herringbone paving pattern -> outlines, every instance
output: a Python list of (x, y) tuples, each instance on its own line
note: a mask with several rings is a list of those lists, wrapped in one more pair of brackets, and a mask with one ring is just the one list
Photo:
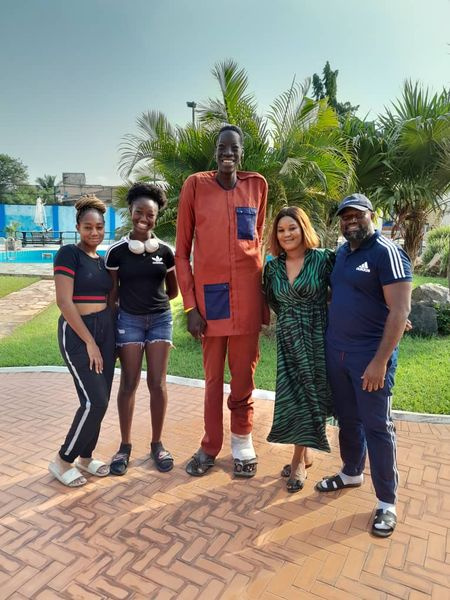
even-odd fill
[[(264, 442), (271, 421), (272, 402), (257, 400), (255, 437), (260, 463), (255, 480), (233, 481), (228, 443), (213, 470), (203, 478), (193, 479), (184, 473), (184, 464), (198, 445), (202, 424), (202, 389), (171, 385), (165, 441), (177, 460), (172, 473), (158, 474), (148, 456), (149, 423), (147, 394), (143, 380), (138, 394), (134, 430), (134, 452), (130, 470), (124, 478), (91, 479), (88, 485), (77, 490), (65, 488), (49, 476), (46, 466), (61, 442), (76, 406), (76, 397), (69, 375), (52, 373), (0, 374), (1, 405), (0, 448), (0, 598), (5, 600), (198, 599), (366, 599), (444, 600), (449, 597), (450, 551), (450, 426), (399, 422), (399, 464), (401, 476), (399, 524), (392, 539), (378, 540), (367, 534), (375, 502), (369, 478), (362, 488), (321, 495), (312, 490), (314, 482), (323, 475), (333, 473), (339, 466), (335, 428), (329, 428), (334, 450), (331, 455), (317, 454), (304, 491), (289, 496), (279, 475), (280, 468), (289, 458), (289, 448)], [(107, 458), (116, 450), (118, 439), (117, 415), (113, 400), (103, 427), (97, 455)]]

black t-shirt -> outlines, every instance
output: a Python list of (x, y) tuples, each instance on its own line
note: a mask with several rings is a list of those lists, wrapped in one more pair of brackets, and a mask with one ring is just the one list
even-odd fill
[(174, 256), (170, 247), (158, 240), (159, 248), (154, 252), (145, 252), (141, 254), (133, 254), (128, 247), (128, 238), (126, 237), (111, 246), (108, 250), (105, 258), (106, 268), (118, 271), (119, 287), (119, 304), (124, 311), (133, 314), (145, 314), (162, 312), (170, 308), (169, 300), (165, 290), (165, 279), (168, 272), (175, 269)]
[(103, 303), (107, 301), (107, 296), (112, 288), (112, 280), (110, 274), (106, 269), (104, 259), (101, 257), (94, 258), (88, 255), (76, 245), (70, 244), (61, 247), (54, 258), (54, 274), (67, 276), (74, 280), (73, 299), (73, 303)]

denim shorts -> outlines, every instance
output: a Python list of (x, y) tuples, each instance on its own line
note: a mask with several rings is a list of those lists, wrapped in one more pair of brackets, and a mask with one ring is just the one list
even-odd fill
[(116, 339), (116, 346), (119, 347), (129, 344), (138, 344), (143, 346), (147, 343), (152, 343), (162, 341), (172, 344), (172, 332), (173, 320), (171, 310), (169, 309), (163, 312), (140, 315), (130, 314), (119, 308), (117, 320)]

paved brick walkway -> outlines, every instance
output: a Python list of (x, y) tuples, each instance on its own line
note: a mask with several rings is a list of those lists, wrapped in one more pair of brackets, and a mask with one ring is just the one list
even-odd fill
[(31, 319), (48, 306), (55, 301), (55, 293), (53, 280), (40, 280), (20, 290), (7, 295), (0, 299), (0, 338), (10, 335), (15, 328), (20, 325)]
[[(450, 543), (450, 426), (399, 422), (399, 464), (401, 477), (399, 524), (393, 537), (386, 540), (373, 539), (367, 532), (375, 503), (369, 479), (362, 488), (319, 496), (312, 488), (319, 476), (335, 472), (339, 465), (335, 428), (329, 428), (334, 450), (331, 455), (317, 454), (303, 492), (287, 495), (278, 471), (289, 458), (289, 448), (264, 442), (271, 420), (272, 402), (257, 400), (255, 438), (260, 464), (255, 480), (233, 481), (228, 442), (213, 471), (195, 480), (184, 473), (184, 465), (197, 446), (202, 425), (202, 389), (169, 385), (170, 400), (165, 439), (177, 462), (171, 474), (158, 474), (147, 455), (149, 434), (148, 401), (143, 380), (137, 397), (133, 460), (128, 474), (122, 478), (92, 479), (86, 487), (73, 491), (52, 480), (46, 466), (64, 436), (77, 402), (69, 375), (54, 373), (1, 373), (2, 409), (0, 424), (0, 596), (1, 600), (192, 599), (280, 600), (327, 599), (443, 600), (448, 598)], [(118, 435), (117, 415), (113, 400), (103, 426), (97, 455), (107, 458), (116, 450)]]

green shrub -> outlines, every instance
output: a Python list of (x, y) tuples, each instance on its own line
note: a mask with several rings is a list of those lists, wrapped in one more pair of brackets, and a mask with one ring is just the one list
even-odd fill
[(450, 226), (442, 226), (430, 231), (427, 236), (427, 244), (422, 257), (423, 261), (423, 271), (427, 273), (428, 265), (435, 255), (439, 253), (441, 256), (441, 261), (438, 269), (435, 271), (437, 275), (445, 276), (447, 272), (447, 266), (449, 258), (450, 238)]
[(450, 305), (440, 305), (438, 304), (434, 307), (436, 308), (437, 316), (438, 333), (441, 335), (450, 335)]

